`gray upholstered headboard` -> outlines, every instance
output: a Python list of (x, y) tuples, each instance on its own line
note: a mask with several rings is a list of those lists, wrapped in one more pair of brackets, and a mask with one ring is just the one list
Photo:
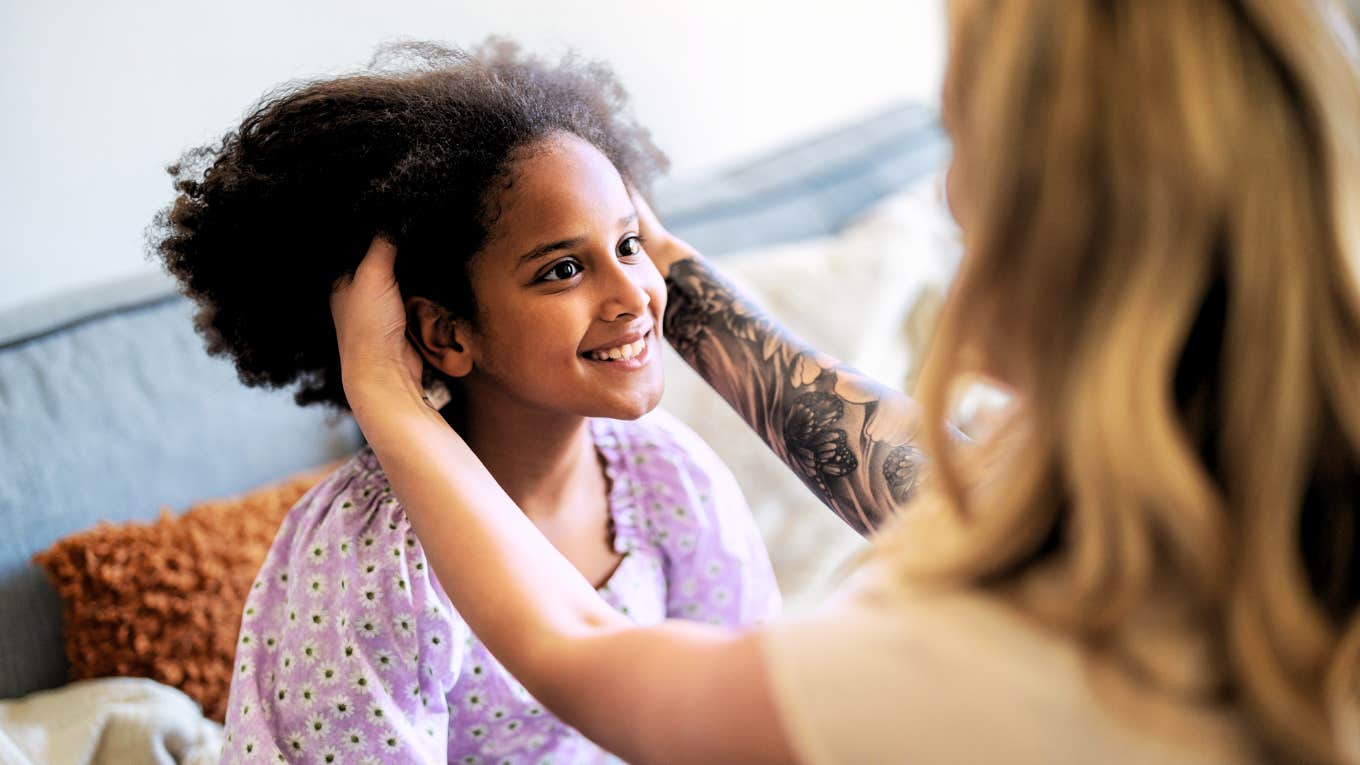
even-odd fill
[[(348, 420), (329, 421), (325, 411), (294, 406), (289, 393), (244, 388), (227, 361), (207, 357), (190, 323), (191, 309), (164, 278), (148, 277), (57, 297), (0, 314), (0, 589), (0, 699), (63, 684), (65, 667), (58, 598), (29, 558), (59, 538), (99, 522), (153, 518), (162, 505), (178, 510), (196, 500), (236, 493), (341, 456), (358, 446), (358, 434)], [(710, 254), (835, 232), (866, 207), (940, 165), (949, 150), (931, 110), (906, 105), (714, 176), (661, 187), (655, 200), (668, 226)]]

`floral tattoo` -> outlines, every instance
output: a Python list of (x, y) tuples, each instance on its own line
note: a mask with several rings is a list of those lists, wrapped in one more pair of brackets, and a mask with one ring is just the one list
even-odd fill
[(923, 457), (910, 441), (918, 423), (915, 405), (908, 397), (819, 352), (797, 339), (726, 282), (716, 270), (699, 258), (674, 262), (667, 277), (668, 301), (664, 319), (664, 332), (677, 352), (734, 408), (769, 446), (829, 508), (862, 535), (870, 534), (911, 498), (919, 480)]

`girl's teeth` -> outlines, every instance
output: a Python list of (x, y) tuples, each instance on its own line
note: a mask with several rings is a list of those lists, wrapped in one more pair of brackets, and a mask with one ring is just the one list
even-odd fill
[(630, 359), (635, 357), (641, 353), (646, 347), (646, 343), (645, 338), (630, 344), (622, 346), (605, 351), (596, 351), (591, 355), (597, 360), (605, 361)]

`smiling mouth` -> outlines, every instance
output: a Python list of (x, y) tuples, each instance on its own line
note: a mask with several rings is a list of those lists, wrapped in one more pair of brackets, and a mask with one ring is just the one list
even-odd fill
[(589, 358), (599, 361), (610, 361), (629, 360), (641, 354), (646, 349), (646, 336), (634, 342), (608, 349), (592, 351), (585, 355)]
[(623, 344), (612, 348), (599, 349), (581, 354), (585, 358), (592, 361), (625, 367), (635, 367), (646, 361), (648, 357), (649, 339), (652, 335), (652, 330), (645, 335), (632, 343)]

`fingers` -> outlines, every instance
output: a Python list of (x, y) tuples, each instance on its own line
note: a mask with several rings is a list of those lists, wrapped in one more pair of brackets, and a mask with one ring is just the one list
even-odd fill
[(361, 281), (365, 284), (377, 284), (384, 285), (395, 282), (394, 270), (396, 254), (396, 246), (380, 235), (375, 234), (364, 257), (354, 272), (341, 274), (332, 284), (331, 305), (334, 313), (337, 299), (343, 300), (351, 290), (356, 281)]
[(371, 272), (381, 275), (389, 274), (393, 271), (396, 257), (396, 246), (380, 235), (375, 235), (371, 241), (368, 249), (356, 272), (356, 276), (359, 271)]

